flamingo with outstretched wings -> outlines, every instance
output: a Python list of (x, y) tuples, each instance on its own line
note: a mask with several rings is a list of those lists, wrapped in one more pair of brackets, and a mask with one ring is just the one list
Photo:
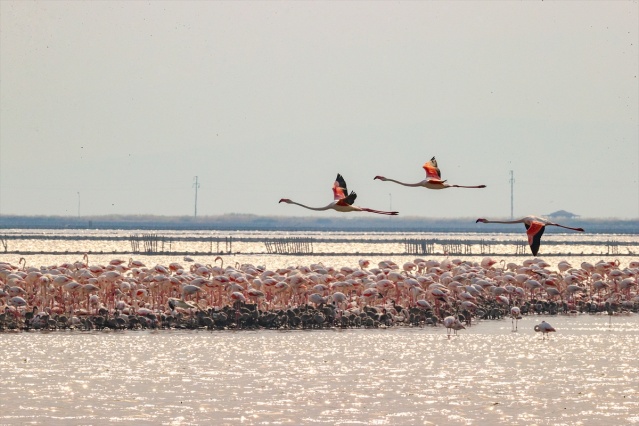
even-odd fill
[(383, 211), (357, 206), (353, 204), (358, 195), (352, 191), (348, 194), (347, 186), (345, 181), (341, 174), (338, 174), (332, 188), (334, 196), (334, 201), (323, 207), (312, 207), (284, 198), (280, 199), (279, 203), (284, 202), (290, 204), (295, 204), (314, 211), (335, 210), (341, 212), (367, 212), (388, 215), (398, 215), (398, 212), (394, 211)]
[(434, 156), (422, 166), (426, 173), (426, 179), (416, 183), (408, 183), (384, 177), (385, 176), (375, 176), (374, 180), (389, 181), (397, 183), (404, 186), (415, 187), (423, 187), (436, 190), (456, 187), (457, 188), (485, 188), (487, 185), (467, 186), (450, 184), (445, 180), (441, 180), (441, 172), (437, 164), (436, 158)]
[(521, 219), (508, 221), (501, 221), (489, 220), (482, 218), (477, 219), (475, 223), (487, 223), (510, 224), (523, 223), (525, 226), (529, 244), (531, 251), (534, 256), (537, 256), (541, 242), (541, 238), (545, 230), (545, 226), (555, 226), (579, 232), (584, 232), (583, 228), (570, 227), (562, 225), (534, 216), (528, 216)]

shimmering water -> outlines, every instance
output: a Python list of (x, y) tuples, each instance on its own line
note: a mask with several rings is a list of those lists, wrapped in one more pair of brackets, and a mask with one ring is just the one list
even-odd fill
[[(271, 424), (408, 425), (441, 424), (464, 425), (605, 425), (639, 424), (639, 316), (580, 315), (551, 317), (526, 317), (519, 321), (517, 333), (511, 331), (511, 320), (484, 321), (448, 339), (444, 327), (307, 331), (163, 331), (12, 333), (0, 333), (0, 424), (166, 424), (267, 425)], [(544, 318), (558, 330), (544, 340), (532, 328)]]
[[(382, 242), (393, 239), (430, 239), (483, 240), (496, 242), (517, 241), (526, 244), (526, 236), (523, 232), (486, 234), (466, 233), (445, 234), (439, 233), (374, 233), (312, 232), (186, 231), (158, 231), (157, 234), (166, 236), (227, 237), (279, 238), (288, 236), (297, 237), (312, 237), (316, 240), (313, 246), (315, 254), (301, 256), (278, 255), (268, 254), (263, 242), (244, 242), (234, 241), (232, 246), (233, 254), (224, 255), (225, 265), (248, 263), (255, 265), (263, 265), (270, 269), (282, 268), (292, 265), (307, 265), (320, 262), (326, 265), (357, 267), (362, 256), (357, 253), (398, 253), (394, 255), (366, 256), (372, 265), (389, 258), (398, 264), (413, 260), (417, 257), (442, 260), (443, 256), (413, 255), (403, 254), (405, 249), (402, 243)], [(564, 233), (549, 232), (544, 235), (539, 256), (553, 266), (562, 260), (567, 260), (577, 267), (585, 261), (595, 264), (598, 260), (612, 261), (618, 259), (627, 266), (628, 261), (639, 260), (639, 236), (631, 235)], [(88, 257), (91, 264), (106, 264), (116, 257), (126, 260), (130, 257), (144, 262), (147, 266), (166, 265), (172, 262), (184, 263), (182, 257), (158, 255), (128, 254), (131, 250), (130, 242), (126, 240), (77, 241), (71, 240), (55, 241), (43, 239), (30, 240), (12, 240), (8, 242), (10, 251), (42, 251), (95, 252)], [(0, 261), (6, 261), (17, 265), (20, 257), (25, 257), (28, 266), (45, 266), (83, 260), (79, 255), (9, 255), (0, 253)], [(2, 234), (50, 234), (127, 237), (137, 233), (147, 233), (150, 231), (94, 230), (80, 231), (76, 230), (4, 230)], [(191, 253), (190, 257), (196, 262), (213, 265), (216, 255), (201, 254), (217, 248), (203, 242), (173, 241), (170, 251)], [(506, 262), (521, 262), (531, 255), (512, 256), (514, 245), (498, 244), (493, 247), (498, 255), (503, 254)], [(479, 261), (483, 258), (479, 246), (472, 246), (474, 255), (450, 255), (464, 260)], [(352, 243), (347, 240), (356, 238), (375, 240), (379, 243)], [(562, 244), (568, 241), (584, 241), (583, 245)], [(611, 253), (610, 241), (616, 244), (617, 253)], [(101, 252), (121, 252), (121, 255), (105, 254), (95, 254)], [(330, 256), (335, 253), (353, 253), (346, 256)], [(322, 242), (328, 238), (332, 242)], [(435, 249), (441, 252), (442, 246)], [(224, 243), (219, 249), (224, 250)]]
[[(511, 320), (483, 321), (448, 339), (444, 327), (303, 331), (163, 331), (81, 332), (75, 331), (0, 333), (0, 424), (85, 425), (115, 423), (123, 424), (308, 425), (330, 424), (345, 425), (616, 425), (639, 424), (639, 314), (625, 316), (589, 315), (522, 318), (517, 332), (511, 332)], [(225, 264), (248, 263), (274, 268), (322, 262), (335, 267), (357, 267), (361, 252), (371, 252), (370, 246), (356, 245), (345, 250), (353, 256), (224, 255)], [(581, 262), (613, 261), (617, 256), (605, 254), (604, 243), (612, 239), (636, 244), (637, 236), (582, 235), (602, 244), (601, 255), (590, 256), (574, 255), (544, 258), (552, 266), (565, 259), (578, 268)], [(129, 250), (127, 241), (115, 247), (87, 243), (34, 240), (24, 250), (51, 250), (50, 244), (66, 244), (56, 249), (74, 251)], [(45, 266), (81, 260), (78, 256), (26, 255), (27, 266)], [(561, 249), (561, 240), (576, 236), (560, 234), (544, 236), (541, 252)], [(150, 266), (185, 261), (178, 257), (133, 255)], [(558, 330), (545, 340), (532, 328), (544, 318)], [(391, 256), (367, 256), (372, 265), (387, 258), (401, 264), (418, 256), (400, 254)], [(106, 264), (115, 257), (127, 259), (130, 255), (91, 255), (89, 264)], [(214, 256), (193, 254), (195, 262), (214, 264)], [(524, 239), (524, 234), (495, 234), (491, 238)], [(233, 250), (256, 252), (264, 248), (257, 243)], [(638, 257), (623, 256), (619, 258), (622, 269)], [(172, 249), (196, 252), (208, 249), (188, 246)], [(505, 260), (520, 263), (531, 256), (516, 256)], [(0, 255), (0, 260), (17, 264), (19, 259)], [(388, 246), (381, 250), (401, 253), (401, 247)], [(457, 256), (464, 260), (479, 261), (481, 256)], [(571, 246), (574, 253), (586, 251), (585, 247)]]

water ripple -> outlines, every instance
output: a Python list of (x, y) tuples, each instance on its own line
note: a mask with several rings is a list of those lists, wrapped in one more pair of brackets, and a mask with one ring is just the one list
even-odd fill
[(546, 317), (558, 331), (545, 340), (531, 330), (541, 318), (524, 318), (517, 333), (510, 332), (510, 321), (485, 321), (449, 339), (442, 327), (359, 330), (224, 332), (217, 331), (0, 333), (0, 348), (2, 384), (0, 388), (0, 424), (78, 424), (121, 423), (182, 425), (195, 424), (338, 424), (342, 425), (445, 424), (471, 425), (492, 424), (639, 424), (639, 363), (635, 354), (639, 345), (639, 316), (615, 317), (609, 326), (606, 316)]

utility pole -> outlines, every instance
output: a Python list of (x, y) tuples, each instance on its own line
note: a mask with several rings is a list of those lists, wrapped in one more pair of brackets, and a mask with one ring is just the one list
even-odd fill
[(199, 186), (198, 180), (198, 176), (195, 176), (194, 178), (195, 182), (194, 182), (193, 186), (195, 189), (195, 204), (194, 217), (197, 217), (197, 192), (200, 185)]
[(513, 171), (511, 169), (510, 174), (511, 194), (511, 202), (510, 217), (512, 221), (514, 217), (513, 214), (514, 199), (513, 194), (514, 181), (515, 183)]

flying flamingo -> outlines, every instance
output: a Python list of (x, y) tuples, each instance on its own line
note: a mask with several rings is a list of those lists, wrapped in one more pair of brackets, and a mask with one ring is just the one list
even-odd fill
[(290, 204), (295, 204), (308, 209), (318, 211), (322, 211), (332, 209), (341, 212), (348, 212), (359, 211), (388, 215), (398, 215), (398, 212), (393, 211), (391, 212), (375, 210), (353, 205), (354, 202), (357, 196), (355, 192), (352, 191), (348, 194), (346, 183), (343, 177), (339, 173), (333, 185), (334, 201), (323, 207), (310, 207), (293, 201), (289, 199), (283, 198), (278, 203), (284, 202)]
[(477, 219), (475, 223), (490, 223), (507, 224), (524, 223), (527, 231), (528, 241), (533, 255), (536, 256), (539, 250), (542, 236), (545, 230), (545, 226), (555, 226), (580, 232), (584, 232), (584, 228), (576, 228), (565, 226), (551, 222), (545, 219), (532, 216), (528, 216), (518, 220), (508, 221), (492, 221), (482, 218)]
[(454, 187), (461, 188), (485, 188), (487, 185), (470, 186), (454, 185), (446, 183), (446, 180), (441, 180), (441, 173), (434, 156), (422, 166), (426, 172), (426, 179), (416, 183), (407, 183), (388, 178), (381, 176), (376, 176), (374, 180), (378, 179), (382, 181), (389, 181), (397, 183), (401, 185), (413, 187), (423, 187), (436, 190)]

